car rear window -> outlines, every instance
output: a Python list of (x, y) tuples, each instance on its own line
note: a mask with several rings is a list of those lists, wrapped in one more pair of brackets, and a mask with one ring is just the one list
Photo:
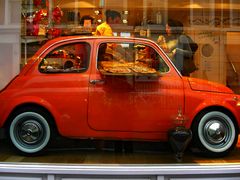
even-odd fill
[(46, 55), (42, 60), (39, 65), (39, 71), (43, 73), (67, 73), (84, 72), (88, 69), (90, 53), (90, 45), (87, 43), (84, 42), (80, 43), (75, 43), (67, 44), (60, 46), (59, 46)]

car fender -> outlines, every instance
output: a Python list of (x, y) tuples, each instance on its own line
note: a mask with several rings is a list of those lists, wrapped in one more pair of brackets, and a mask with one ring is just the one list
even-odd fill
[(9, 117), (12, 112), (18, 107), (20, 107), (29, 104), (34, 104), (40, 106), (44, 108), (50, 112), (54, 119), (59, 119), (60, 114), (59, 113), (50, 103), (43, 99), (35, 96), (22, 96), (20, 97), (15, 97), (11, 99), (8, 100), (8, 104), (2, 108), (4, 109), (1, 110), (2, 114), (0, 115), (1, 119), (0, 123), (1, 121), (0, 127), (5, 124), (5, 123)]
[(191, 111), (191, 109), (186, 108), (186, 113), (189, 114), (188, 119), (187, 117), (186, 122), (185, 126), (188, 128), (191, 128), (191, 125), (194, 120), (199, 113), (205, 110), (213, 108), (216, 110), (219, 109), (220, 111), (225, 109), (233, 115), (236, 121), (238, 128), (240, 124), (240, 103), (239, 101), (234, 99), (234, 96), (231, 97), (233, 98), (218, 98), (217, 100), (215, 99), (209, 98), (205, 98), (204, 101), (203, 101), (197, 105), (196, 106), (195, 110)]

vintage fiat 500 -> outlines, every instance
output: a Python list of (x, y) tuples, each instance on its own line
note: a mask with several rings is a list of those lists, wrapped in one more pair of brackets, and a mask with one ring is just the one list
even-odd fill
[(225, 155), (236, 146), (239, 131), (240, 119), (240, 97), (231, 90), (223, 85), (199, 79), (182, 76), (167, 56), (156, 43), (150, 40), (138, 38), (108, 37), (62, 37), (51, 40), (42, 46), (21, 71), (0, 93), (0, 127), (4, 129), (14, 147), (19, 151), (26, 154), (35, 154), (44, 151), (55, 133), (68, 138), (93, 139), (99, 139), (153, 141), (169, 141), (169, 131), (177, 127), (183, 127), (192, 131), (192, 141), (191, 146), (210, 155), (220, 156)]

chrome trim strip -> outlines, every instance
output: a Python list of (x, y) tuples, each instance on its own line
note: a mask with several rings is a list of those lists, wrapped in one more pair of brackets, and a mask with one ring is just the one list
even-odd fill
[(126, 164), (112, 164), (104, 165), (106, 164), (86, 165), (64, 164), (56, 164), (22, 163), (0, 163), (0, 178), (2, 173), (6, 173), (10, 174), (14, 173), (37, 174), (57, 174), (62, 175), (60, 174), (79, 175), (134, 175), (138, 176), (147, 175), (192, 175), (222, 175), (230, 177), (234, 174), (240, 176), (240, 164), (205, 164), (196, 165), (190, 164), (176, 164), (168, 165), (164, 164), (154, 165), (143, 164), (139, 165), (131, 164), (130, 165)]

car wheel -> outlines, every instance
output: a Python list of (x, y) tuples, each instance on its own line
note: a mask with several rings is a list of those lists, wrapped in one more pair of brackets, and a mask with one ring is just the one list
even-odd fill
[(234, 148), (237, 142), (237, 135), (238, 133), (236, 128), (232, 120), (227, 114), (217, 111), (212, 111), (210, 112), (201, 114), (196, 120), (193, 125), (193, 143), (201, 152), (205, 153), (205, 155), (218, 157), (226, 155), (230, 150)]
[(48, 118), (47, 114), (43, 112), (35, 110), (36, 111), (26, 110), (25, 111), (21, 111), (15, 115), (14, 116), (9, 126), (9, 136), (12, 143), (17, 150), (24, 154), (32, 155), (35, 154), (42, 152), (46, 147), (47, 146), (50, 139), (51, 133), (49, 124), (47, 120)]

